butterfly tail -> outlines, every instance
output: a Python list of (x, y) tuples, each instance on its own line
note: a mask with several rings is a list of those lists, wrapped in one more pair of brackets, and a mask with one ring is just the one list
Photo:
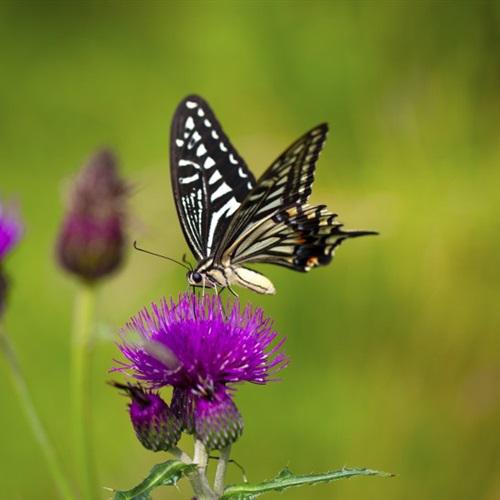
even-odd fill
[(342, 225), (337, 219), (337, 215), (329, 212), (324, 205), (296, 205), (282, 210), (273, 216), (268, 222), (263, 224), (250, 235), (243, 239), (236, 253), (236, 260), (240, 262), (266, 262), (284, 266), (304, 273), (315, 267), (323, 266), (330, 263), (338, 246), (346, 239), (378, 234), (374, 231), (358, 230), (345, 230)]

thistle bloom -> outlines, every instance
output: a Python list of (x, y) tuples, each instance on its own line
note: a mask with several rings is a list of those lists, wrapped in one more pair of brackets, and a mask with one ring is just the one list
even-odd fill
[[(122, 334), (123, 342), (119, 348), (128, 361), (121, 364), (116, 370), (131, 371), (133, 376), (154, 389), (172, 385), (174, 389), (171, 407), (181, 420), (185, 431), (192, 433), (210, 449), (220, 449), (235, 441), (241, 434), (243, 427), (242, 417), (232, 399), (236, 384), (243, 382), (264, 384), (271, 380), (271, 375), (286, 365), (287, 359), (281, 351), (284, 339), (276, 342), (277, 334), (273, 331), (270, 319), (264, 317), (262, 310), (248, 306), (242, 311), (237, 301), (226, 306), (226, 313), (219, 297), (211, 296), (200, 298), (191, 294), (183, 294), (177, 303), (164, 301), (143, 310), (128, 322)], [(130, 332), (139, 334), (140, 343), (130, 343), (125, 339)]]
[(86, 166), (82, 169), (72, 187), (68, 201), (67, 212), (57, 241), (57, 256), (60, 264), (63, 268), (88, 282), (93, 282), (115, 271), (122, 263), (126, 237), (124, 233), (126, 196), (129, 190), (127, 184), (119, 177), (116, 159), (110, 151), (102, 150), (95, 155)]
[(3, 205), (0, 199), (0, 264), (7, 254), (17, 243), (21, 237), (22, 233), (22, 225), (16, 210), (11, 206)]
[(3, 205), (0, 199), (0, 318), (6, 305), (5, 304), (8, 290), (9, 280), (3, 269), (3, 261), (5, 257), (14, 247), (18, 242), (22, 235), (23, 228), (19, 217), (16, 210), (11, 206)]
[(129, 413), (134, 429), (139, 440), (145, 448), (155, 451), (167, 451), (176, 445), (181, 436), (182, 429), (180, 420), (175, 416), (173, 412), (157, 393), (145, 389), (140, 385), (112, 383), (114, 386), (124, 391), (131, 399), (129, 406)]

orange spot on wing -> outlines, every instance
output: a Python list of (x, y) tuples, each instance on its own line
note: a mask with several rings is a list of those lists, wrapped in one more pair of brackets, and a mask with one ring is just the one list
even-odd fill
[(313, 257), (309, 257), (307, 261), (307, 267), (313, 267), (319, 265), (318, 258), (314, 256)]

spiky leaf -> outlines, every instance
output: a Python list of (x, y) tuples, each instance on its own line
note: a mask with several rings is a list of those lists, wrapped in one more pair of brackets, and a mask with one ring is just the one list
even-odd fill
[(228, 486), (225, 490), (221, 500), (251, 500), (259, 496), (264, 493), (272, 491), (282, 491), (288, 488), (329, 482), (359, 476), (369, 476), (390, 477), (392, 474), (364, 468), (344, 468), (340, 470), (323, 473), (319, 473), (302, 475), (297, 475), (285, 468), (274, 479), (255, 484), (249, 483)]
[(175, 485), (180, 478), (192, 471), (197, 467), (192, 464), (187, 464), (178, 460), (169, 460), (165, 462), (155, 465), (151, 470), (147, 477), (137, 486), (129, 490), (115, 491), (114, 500), (150, 500), (152, 490), (160, 486), (164, 486)]

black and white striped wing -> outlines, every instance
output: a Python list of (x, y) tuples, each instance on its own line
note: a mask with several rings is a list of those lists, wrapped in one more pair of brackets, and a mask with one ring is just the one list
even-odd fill
[(378, 233), (370, 231), (350, 231), (344, 230), (336, 215), (329, 212), (324, 205), (296, 205), (279, 211), (259, 224), (252, 226), (236, 240), (228, 254), (233, 265), (239, 266), (249, 263), (272, 263), (304, 272), (318, 266), (326, 265), (332, 260), (335, 250), (345, 239)]
[(307, 202), (314, 178), (315, 165), (324, 144), (328, 130), (327, 124), (320, 124), (302, 136), (278, 157), (258, 180), (254, 188), (249, 194), (235, 215), (228, 228), (224, 238), (216, 253), (216, 259), (221, 259), (240, 237), (250, 229), (280, 211), (296, 205), (300, 206)]
[(199, 260), (211, 255), (221, 240), (233, 216), (247, 195), (255, 185), (255, 180), (244, 161), (230, 142), (207, 102), (198, 96), (193, 95), (185, 98), (176, 109), (172, 122), (170, 151), (171, 169), (171, 178), (176, 206), (185, 238), (193, 253)]

